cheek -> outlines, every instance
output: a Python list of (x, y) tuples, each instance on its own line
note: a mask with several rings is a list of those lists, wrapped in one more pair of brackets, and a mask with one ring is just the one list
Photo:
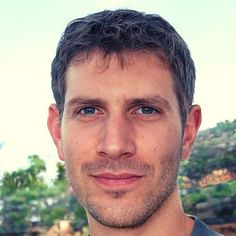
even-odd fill
[(165, 127), (158, 128), (152, 127), (152, 129), (148, 130), (143, 129), (140, 133), (136, 140), (138, 144), (138, 147), (142, 147), (147, 150), (145, 151), (152, 152), (161, 153), (168, 152), (168, 150), (174, 150), (181, 145), (181, 132), (180, 132), (176, 129), (172, 127), (164, 128)]
[(81, 172), (81, 167), (85, 162), (89, 161), (93, 161), (96, 157), (96, 147), (95, 149), (97, 139), (95, 137), (95, 132), (93, 132), (88, 129), (85, 130), (77, 127), (76, 125), (71, 125), (64, 128), (62, 138), (62, 143), (65, 163), (67, 171), (67, 173), (70, 183), (74, 186), (73, 181), (77, 181), (82, 182), (81, 178), (83, 178), (83, 176)]
[(63, 138), (63, 147), (65, 163), (67, 175), (70, 184), (73, 188), (76, 192), (77, 191), (78, 183), (82, 184), (83, 183), (81, 172), (81, 166), (86, 159), (89, 155), (88, 151), (85, 151), (89, 149), (87, 149), (84, 140), (79, 138), (76, 136), (69, 134), (71, 135), (65, 135)]
[(165, 168), (172, 169), (176, 169), (178, 165), (180, 159), (181, 141), (181, 137), (180, 132), (172, 128), (164, 129), (152, 129), (152, 132), (142, 132), (142, 135), (137, 138), (138, 154), (139, 157), (144, 158), (147, 163), (155, 168), (155, 175), (161, 176)]
[(94, 145), (94, 133), (93, 131), (89, 129), (85, 130), (82, 129), (77, 125), (73, 123), (64, 127), (62, 135), (63, 147), (64, 152), (65, 156), (65, 159), (82, 159), (89, 151), (93, 150), (92, 146)]

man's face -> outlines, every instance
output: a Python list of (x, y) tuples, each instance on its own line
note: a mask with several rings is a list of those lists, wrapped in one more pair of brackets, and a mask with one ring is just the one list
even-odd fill
[(84, 205), (90, 215), (100, 223), (112, 227), (134, 227), (143, 223), (155, 212), (157, 212), (176, 189), (176, 179), (182, 148), (182, 131), (180, 115), (172, 78), (169, 69), (153, 54), (135, 53), (125, 53), (125, 64), (122, 68), (116, 55), (112, 56), (109, 64), (103, 62), (99, 53), (95, 53), (89, 57), (88, 61), (78, 64), (74, 63), (68, 69), (66, 75), (66, 90), (64, 111), (56, 142), (60, 158), (65, 161), (69, 181), (80, 202)]

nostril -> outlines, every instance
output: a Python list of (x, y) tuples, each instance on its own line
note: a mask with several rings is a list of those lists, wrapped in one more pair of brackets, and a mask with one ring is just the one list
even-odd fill
[(115, 155), (112, 156), (104, 152), (100, 152), (99, 155), (104, 158), (111, 159), (119, 159), (120, 158), (125, 159), (131, 157), (133, 154), (129, 152), (121, 153), (120, 155), (114, 156)]
[(105, 152), (101, 151), (100, 153), (99, 151), (99, 155), (102, 157), (108, 158), (108, 156)]
[(127, 152), (123, 154), (122, 153), (122, 158), (128, 158), (133, 155), (131, 154), (133, 153), (128, 152)]

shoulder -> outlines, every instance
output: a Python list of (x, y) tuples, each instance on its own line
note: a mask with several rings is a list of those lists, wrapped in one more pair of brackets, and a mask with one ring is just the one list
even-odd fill
[(198, 218), (194, 216), (190, 216), (195, 222), (195, 223), (194, 227), (190, 236), (224, 236), (212, 230), (203, 222)]

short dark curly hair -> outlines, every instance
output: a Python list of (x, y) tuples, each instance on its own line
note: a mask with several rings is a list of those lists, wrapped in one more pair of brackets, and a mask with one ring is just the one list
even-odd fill
[(114, 10), (115, 11), (108, 10), (88, 15), (88, 16), (76, 19), (69, 23), (64, 32), (60, 40), (57, 48), (56, 55), (52, 62), (51, 72), (52, 82), (52, 90), (60, 115), (63, 115), (66, 86), (65, 83), (65, 74), (71, 60), (77, 56), (83, 55), (87, 55), (94, 50), (98, 49), (104, 53), (104, 56), (110, 56), (114, 53), (119, 55), (123, 52), (127, 51), (145, 51), (156, 55), (160, 58), (162, 56), (168, 65), (172, 73), (183, 126), (186, 120), (188, 109), (192, 104), (195, 85), (195, 67), (186, 43), (176, 31), (168, 22), (158, 15), (154, 14), (147, 14), (132, 10), (124, 9)]

